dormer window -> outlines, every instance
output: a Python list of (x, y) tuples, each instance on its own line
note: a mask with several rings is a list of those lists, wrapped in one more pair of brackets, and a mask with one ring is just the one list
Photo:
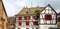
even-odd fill
[(35, 13), (39, 13), (40, 11), (39, 10), (35, 10)]
[(26, 12), (27, 14), (29, 13), (27, 12)]

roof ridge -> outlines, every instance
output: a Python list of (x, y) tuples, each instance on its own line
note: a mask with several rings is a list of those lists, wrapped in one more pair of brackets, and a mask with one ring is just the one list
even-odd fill
[[(26, 12), (33, 13), (36, 11), (34, 10), (40, 10), (40, 11), (44, 9), (46, 7), (34, 7), (28, 8), (29, 7), (25, 8), (24, 8), (17, 14), (16, 15), (24, 13), (22, 14), (26, 14)], [(31, 9), (31, 10), (30, 11), (30, 9)], [(33, 10), (33, 11), (32, 12), (32, 10)]]

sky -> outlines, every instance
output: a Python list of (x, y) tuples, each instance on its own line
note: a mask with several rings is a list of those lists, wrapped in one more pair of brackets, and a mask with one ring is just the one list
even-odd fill
[(43, 7), (48, 5), (49, 4), (54, 8), (52, 9), (56, 9), (55, 10), (58, 14), (60, 11), (60, 0), (2, 0), (4, 4), (6, 12), (7, 12), (8, 17), (14, 16), (15, 15), (19, 13), (23, 8), (27, 6), (28, 7), (37, 7), (38, 6)]

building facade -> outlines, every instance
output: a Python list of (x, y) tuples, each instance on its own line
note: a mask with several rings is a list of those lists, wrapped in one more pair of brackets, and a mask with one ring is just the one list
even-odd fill
[(58, 13), (57, 16), (57, 27), (59, 27), (60, 29), (60, 13)]
[(49, 29), (49, 27), (57, 27), (57, 14), (55, 10), (48, 4), (46, 7), (41, 7), (37, 6), (37, 7), (28, 8), (26, 7), (25, 9), (25, 7), (17, 14), (15, 16), (16, 21), (15, 26), (16, 26), (15, 29)]
[(38, 29), (48, 29), (50, 27), (57, 27), (57, 14), (55, 10), (48, 4), (44, 10), (40, 12), (40, 23), (39, 21), (40, 25), (39, 24), (40, 28)]
[(7, 24), (6, 26), (7, 22), (7, 15), (3, 4), (2, 0), (0, 0), (0, 29), (7, 29)]
[(13, 17), (8, 17), (8, 21), (7, 19), (8, 23), (7, 24), (7, 29), (15, 29), (15, 18)]
[(21, 16), (16, 16), (16, 25), (15, 23), (16, 28), (21, 29), (31, 29), (38, 28), (38, 20), (36, 20), (36, 16), (33, 14), (34, 15), (30, 14), (26, 14)]

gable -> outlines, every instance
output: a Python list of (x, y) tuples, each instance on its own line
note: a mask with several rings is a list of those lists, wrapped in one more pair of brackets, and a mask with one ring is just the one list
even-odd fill
[(47, 6), (46, 7), (41, 13), (45, 13), (48, 14), (48, 13), (52, 14), (56, 14), (56, 11), (49, 5)]
[[(7, 19), (7, 15), (5, 9), (2, 1), (0, 1), (0, 15), (3, 19)], [(4, 16), (4, 17), (3, 18), (3, 16)]]
[[(54, 21), (52, 23), (52, 24), (56, 24), (56, 16), (57, 18), (56, 14), (57, 15), (54, 9), (49, 5), (44, 9), (44, 10), (40, 12), (40, 14), (41, 22), (39, 23), (44, 24), (45, 23), (50, 24), (52, 22), (50, 20)], [(47, 22), (43, 21), (44, 20), (45, 20), (46, 18)]]

